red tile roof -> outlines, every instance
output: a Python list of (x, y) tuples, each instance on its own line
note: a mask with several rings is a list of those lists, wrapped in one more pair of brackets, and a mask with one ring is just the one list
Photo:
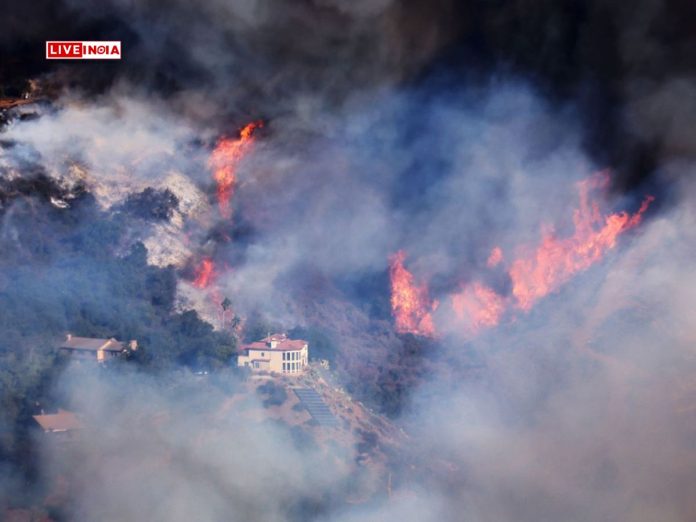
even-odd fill
[[(292, 351), (301, 350), (308, 342), (304, 340), (296, 340), (288, 339), (286, 334), (273, 334), (261, 340), (240, 346), (240, 351), (251, 350), (286, 351)], [(271, 341), (277, 343), (272, 349), (271, 345)]]

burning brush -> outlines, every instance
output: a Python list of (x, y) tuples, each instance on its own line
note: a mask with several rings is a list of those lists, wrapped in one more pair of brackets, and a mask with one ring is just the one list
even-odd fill
[[(484, 329), (496, 326), (509, 309), (529, 311), (538, 300), (558, 289), (576, 274), (587, 269), (602, 258), (606, 252), (616, 247), (618, 236), (640, 224), (644, 214), (654, 198), (647, 195), (634, 215), (624, 211), (603, 215), (598, 202), (592, 199), (593, 192), (606, 190), (609, 183), (608, 172), (601, 172), (578, 183), (579, 207), (573, 211), (574, 233), (567, 237), (559, 238), (554, 233), (553, 227), (543, 227), (541, 243), (534, 248), (522, 247), (518, 256), (507, 263), (507, 273), (512, 285), (511, 295), (502, 295), (478, 280), (461, 285), (460, 291), (449, 296), (448, 303), (466, 337), (472, 337)], [(438, 308), (439, 302), (430, 298), (427, 284), (416, 285), (413, 274), (404, 267), (406, 254), (401, 250), (390, 260), (391, 302), (397, 332), (432, 337), (437, 334), (433, 320), (433, 312)], [(496, 246), (488, 256), (487, 267), (493, 268), (504, 263), (503, 249)]]
[(254, 143), (254, 131), (264, 125), (262, 121), (250, 122), (241, 130), (238, 138), (221, 138), (217, 143), (207, 163), (213, 172), (213, 177), (217, 185), (216, 192), (219, 210), (223, 218), (227, 219), (231, 218), (231, 200), (234, 194), (237, 181), (236, 171), (241, 160), (247, 155)]

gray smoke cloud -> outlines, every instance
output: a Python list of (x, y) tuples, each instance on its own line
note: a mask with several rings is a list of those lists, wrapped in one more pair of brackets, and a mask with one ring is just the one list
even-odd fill
[[(416, 469), (394, 469), (392, 496), (380, 492), (370, 504), (344, 504), (356, 485), (346, 486), (345, 469), (326, 465), (326, 449), (321, 445), (297, 446), (285, 427), (244, 417), (245, 406), (228, 404), (235, 388), (233, 379), (217, 393), (179, 377), (161, 381), (137, 375), (111, 377), (67, 373), (62, 382), (63, 391), (96, 429), (73, 455), (48, 450), (51, 473), (65, 465), (84, 481), (74, 497), (77, 519), (116, 520), (145, 517), (152, 520), (291, 519), (334, 521), (373, 520), (597, 520), (691, 520), (696, 510), (692, 493), (696, 481), (693, 445), (694, 358), (692, 321), (694, 270), (694, 186), (685, 185), (677, 206), (644, 224), (620, 248), (529, 314), (465, 344), (452, 340), (439, 346), (450, 354), (437, 378), (420, 386), (407, 412), (400, 419), (410, 436), (408, 447), (402, 449)], [(314, 498), (323, 508), (305, 507), (296, 515), (287, 514), (295, 499)], [(486, 368), (476, 379), (461, 370), (461, 364), (474, 358)], [(331, 496), (332, 502), (319, 503), (321, 495)]]
[[(132, 221), (132, 241), (148, 238), (150, 251), (169, 238), (176, 262), (195, 262), (203, 254), (232, 266), (214, 282), (242, 316), (259, 310), (285, 327), (318, 325), (331, 330), (337, 345), (339, 370), (346, 379), (374, 381), (405, 341), (395, 335), (388, 315), (372, 312), (377, 288), (351, 299), (339, 290), (340, 283), (386, 274), (388, 255), (402, 248), (417, 280), (431, 283), (431, 297), (444, 300), (463, 282), (483, 278), (503, 293), (509, 290), (504, 274), (489, 274), (483, 266), (492, 246), (500, 245), (508, 256), (521, 246), (537, 244), (542, 224), (555, 224), (560, 237), (572, 230), (572, 209), (577, 206), (576, 182), (607, 166), (587, 156), (580, 104), (548, 104), (535, 88), (517, 79), (490, 80), (483, 89), (452, 90), (434, 85), (402, 84), (449, 41), (451, 26), (422, 6), (410, 10), (395, 2), (323, 2), (277, 6), (267, 2), (206, 2), (192, 7), (180, 2), (157, 17), (159, 2), (111, 2), (104, 8), (134, 32), (133, 59), (114, 87), (94, 99), (69, 90), (38, 120), (13, 121), (1, 136), (15, 145), (1, 150), (0, 165), (17, 176), (28, 160), (43, 165), (49, 174), (70, 180), (83, 177), (107, 207), (148, 186), (168, 187), (175, 172), (179, 197), (188, 207), (164, 236)], [(234, 403), (234, 378), (218, 391), (193, 385), (189, 375), (169, 376), (163, 381), (137, 374), (97, 377), (70, 369), (57, 385), (68, 404), (83, 413), (89, 427), (84, 443), (68, 451), (47, 445), (40, 468), (45, 478), (68, 474), (79, 486), (68, 493), (70, 516), (77, 520), (428, 520), (576, 520), (685, 521), (694, 519), (693, 327), (694, 186), (689, 182), (693, 83), (689, 74), (644, 80), (670, 53), (650, 39), (654, 11), (608, 9), (633, 21), (618, 33), (621, 61), (643, 72), (617, 82), (626, 93), (618, 119), (639, 143), (658, 144), (660, 165), (655, 180), (676, 182), (675, 202), (623, 237), (604, 259), (534, 306), (472, 339), (452, 317), (438, 316), (448, 334), (419, 359), (431, 373), (411, 383), (413, 396), (398, 421), (406, 427), (412, 443), (400, 450), (415, 464), (394, 469), (392, 497), (361, 475), (351, 482), (354, 449), (297, 441), (289, 427), (243, 416), (260, 405)], [(206, 159), (216, 138), (259, 116), (267, 121), (251, 152), (239, 165), (234, 222), (219, 222)], [(251, 237), (227, 242), (212, 240), (216, 229), (233, 231), (241, 222), (251, 224)], [(600, 200), (609, 209), (634, 209), (643, 192)], [(87, 21), (95, 16), (94, 5), (71, 2)], [(361, 488), (374, 492), (368, 503), (349, 503)], [(12, 236), (11, 213), (3, 217), (3, 235)], [(167, 265), (166, 249), (156, 258)]]
[(65, 401), (81, 412), (85, 427), (78, 444), (63, 445), (44, 439), (45, 465), (42, 470), (56, 482), (56, 476), (73, 484), (77, 491), (70, 491), (66, 511), (71, 520), (117, 520), (146, 518), (150, 520), (287, 520), (293, 511), (301, 512), (304, 503), (321, 505), (325, 496), (348, 481), (347, 470), (333, 459), (351, 459), (350, 447), (343, 456), (339, 452), (329, 453), (317, 446), (308, 434), (306, 440), (296, 438), (290, 427), (257, 414), (264, 409), (255, 395), (239, 395), (241, 385), (231, 373), (219, 381), (224, 384), (217, 389), (186, 373), (157, 378), (140, 375), (97, 375), (76, 366), (67, 370), (60, 385)]
[[(689, 520), (695, 509), (690, 493), (694, 486), (691, 411), (692, 336), (688, 311), (692, 308), (693, 188), (686, 183), (677, 204), (632, 232), (599, 263), (538, 304), (535, 310), (465, 343), (456, 334), (438, 347), (451, 363), (438, 366), (437, 378), (417, 389), (411, 405), (401, 419), (414, 441), (405, 451), (417, 461), (421, 477), (395, 473), (393, 495), (366, 506), (324, 505), (320, 520), (558, 520)], [(569, 209), (577, 205), (576, 181), (593, 170), (579, 151), (568, 116), (551, 113), (527, 91), (513, 85), (474, 106), (439, 103), (426, 114), (443, 134), (424, 133), (412, 150), (398, 147), (397, 116), (408, 112), (409, 98), (397, 99), (381, 114), (352, 110), (323, 119), (332, 123), (320, 133), (310, 127), (301, 141), (274, 123), (240, 170), (239, 206), (259, 228), (244, 264), (220, 282), (241, 306), (260, 307), (292, 324), (306, 322), (288, 291), (287, 280), (304, 266), (332, 276), (384, 268), (388, 253), (404, 246), (412, 256), (417, 277), (476, 270), (493, 242), (505, 245), (535, 244), (541, 222), (570, 223)], [(73, 404), (97, 429), (70, 457), (48, 450), (51, 473), (69, 463), (83, 486), (71, 496), (76, 519), (218, 520), (226, 517), (285, 521), (293, 498), (312, 497), (318, 491), (344, 500), (348, 495), (343, 474), (322, 464), (320, 447), (296, 448), (285, 428), (246, 420), (236, 407), (219, 417), (227, 393), (179, 391), (138, 376), (79, 381), (69, 372), (62, 382)], [(444, 135), (451, 141), (456, 159), (425, 184), (423, 197), (430, 203), (408, 215), (391, 196), (401, 181), (393, 166), (414, 163)], [(482, 377), (471, 378), (460, 368), (473, 360), (484, 368)], [(380, 125), (377, 143), (369, 131), (372, 125)], [(666, 166), (666, 176), (675, 177), (672, 171), (689, 166)], [(362, 347), (368, 353), (379, 363), (379, 352)], [(462, 251), (475, 253), (462, 261)]]
[(445, 455), (457, 468), (453, 478), (462, 495), (451, 500), (473, 520), (576, 520), (599, 519), (632, 520), (689, 520), (696, 509), (692, 498), (694, 453), (690, 442), (694, 427), (692, 378), (694, 359), (689, 313), (694, 272), (687, 260), (693, 255), (694, 239), (691, 235), (693, 186), (686, 186), (678, 209), (648, 224), (622, 253), (600, 268), (582, 276), (572, 286), (572, 292), (551, 297), (533, 317), (473, 343), (492, 368), (485, 385), (442, 390), (436, 385), (425, 393), (413, 422), (425, 455)]

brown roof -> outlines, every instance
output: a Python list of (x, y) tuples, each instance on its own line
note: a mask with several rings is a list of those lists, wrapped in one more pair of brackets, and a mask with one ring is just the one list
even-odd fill
[[(286, 334), (273, 334), (259, 341), (257, 341), (241, 346), (239, 350), (259, 350), (282, 351), (286, 351), (301, 350), (308, 342), (304, 340), (296, 340), (288, 339)], [(272, 349), (270, 345), (271, 341), (274, 341), (278, 344)]]
[(0, 98), (0, 109), (9, 109), (14, 107), (33, 103), (38, 100), (30, 98), (11, 98)]
[(97, 351), (101, 349), (106, 351), (117, 352), (123, 351), (125, 345), (115, 339), (105, 339), (80, 337), (69, 335), (59, 348), (78, 350)]
[(80, 421), (74, 413), (60, 409), (54, 414), (33, 415), (33, 417), (45, 432), (53, 432), (74, 430), (82, 428)]

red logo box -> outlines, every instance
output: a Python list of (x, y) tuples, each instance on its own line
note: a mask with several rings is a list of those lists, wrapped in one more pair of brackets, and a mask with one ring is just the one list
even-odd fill
[(77, 59), (121, 59), (121, 41), (46, 41), (46, 60), (58, 59), (63, 60), (68, 59), (72, 60)]

